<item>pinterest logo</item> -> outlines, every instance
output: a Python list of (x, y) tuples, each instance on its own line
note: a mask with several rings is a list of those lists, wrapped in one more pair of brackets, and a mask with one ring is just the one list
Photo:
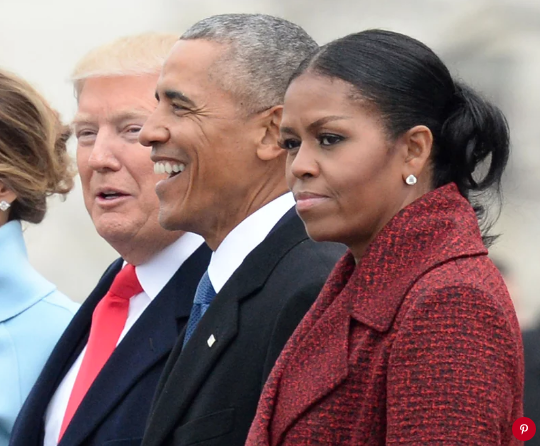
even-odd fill
[(515, 421), (512, 428), (513, 434), (515, 438), (521, 441), (526, 441), (531, 439), (535, 436), (536, 428), (535, 423), (530, 419), (526, 417), (521, 417)]

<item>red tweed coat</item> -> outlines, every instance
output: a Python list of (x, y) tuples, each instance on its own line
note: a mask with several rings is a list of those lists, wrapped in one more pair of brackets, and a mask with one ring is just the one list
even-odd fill
[(452, 183), (425, 195), (396, 215), (374, 240), (357, 266), (349, 252), (339, 261), (317, 300), (286, 345), (265, 386), (246, 446), (305, 445), (509, 445), (520, 444), (512, 435), (512, 424), (522, 413), (523, 359), (521, 337), (514, 309), (500, 274), (489, 259), (482, 242), (475, 213)]

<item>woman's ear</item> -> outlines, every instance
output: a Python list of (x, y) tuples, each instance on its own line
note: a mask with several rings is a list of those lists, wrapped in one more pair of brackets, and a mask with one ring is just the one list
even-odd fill
[(10, 213), (10, 207), (17, 197), (15, 193), (9, 189), (7, 187), (1, 180), (0, 182), (0, 226), (4, 225), (5, 223), (9, 221)]
[(257, 150), (257, 156), (264, 161), (270, 161), (284, 155), (284, 150), (279, 147), (278, 143), (280, 135), (279, 131), (283, 110), (283, 105), (278, 105), (264, 111), (261, 116), (261, 122), (263, 126), (263, 135)]
[(3, 201), (7, 202), (8, 204), (12, 204), (18, 196), (14, 192), (5, 185), (5, 183), (0, 180), (0, 202)]
[(405, 179), (412, 175), (418, 178), (425, 172), (430, 157), (433, 144), (433, 136), (429, 128), (423, 125), (419, 125), (412, 128), (403, 135), (402, 138), (406, 151), (403, 169), (403, 178)]

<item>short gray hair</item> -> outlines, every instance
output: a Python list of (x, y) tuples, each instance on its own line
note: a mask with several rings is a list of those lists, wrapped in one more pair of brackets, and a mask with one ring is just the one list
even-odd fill
[(285, 92), (291, 77), (301, 62), (317, 50), (318, 45), (301, 27), (283, 19), (263, 14), (224, 14), (203, 19), (194, 25), (181, 36), (181, 40), (189, 40), (202, 39), (228, 45), (228, 50), (213, 66), (210, 76), (218, 80), (221, 87), (235, 95), (240, 102), (242, 109), (250, 113), (258, 112), (283, 103)]

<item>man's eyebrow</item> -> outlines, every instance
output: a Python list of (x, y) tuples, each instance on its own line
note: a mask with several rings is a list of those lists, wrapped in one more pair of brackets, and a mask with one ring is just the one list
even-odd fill
[(196, 108), (196, 105), (194, 101), (184, 94), (182, 92), (174, 90), (166, 90), (165, 89), (164, 94), (169, 100), (178, 100), (183, 102), (195, 108)]
[(84, 124), (91, 123), (93, 120), (91, 116), (86, 114), (78, 114), (80, 113), (76, 114), (71, 123), (71, 126), (74, 126)]
[[(107, 121), (117, 123), (127, 120), (144, 118), (145, 119), (150, 115), (151, 111), (146, 109), (130, 109), (128, 110), (121, 110), (114, 112), (107, 116)], [(89, 114), (82, 113), (76, 115), (73, 119), (71, 126), (77, 126), (87, 124), (96, 124), (96, 117)]]

